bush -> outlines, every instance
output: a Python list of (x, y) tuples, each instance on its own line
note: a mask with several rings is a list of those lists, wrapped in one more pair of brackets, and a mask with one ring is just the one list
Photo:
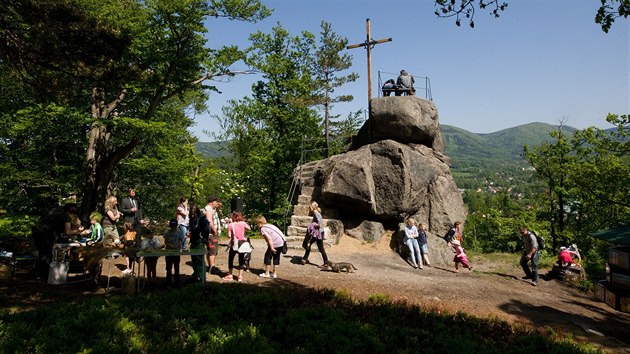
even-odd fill
[(192, 286), (157, 293), (51, 303), (26, 311), (0, 311), (0, 346), (3, 352), (106, 352), (173, 353), (177, 352), (224, 353), (244, 352), (265, 353), (410, 353), (414, 352), (433, 353), (457, 352), (476, 353), (590, 353), (598, 351), (588, 345), (581, 345), (549, 329), (529, 329), (523, 326), (514, 326), (502, 320), (479, 318), (462, 313), (428, 311), (420, 307), (392, 301), (382, 294), (371, 294), (367, 300), (352, 300), (347, 293), (303, 288), (268, 288), (245, 284), (228, 285), (209, 283), (206, 287)]
[(31, 232), (31, 227), (37, 222), (38, 218), (32, 216), (26, 215), (6, 215), (0, 218), (0, 240), (11, 238), (24, 239), (29, 239)]

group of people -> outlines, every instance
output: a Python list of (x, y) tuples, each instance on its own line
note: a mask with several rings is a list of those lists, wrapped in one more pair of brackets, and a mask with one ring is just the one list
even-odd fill
[[(91, 227), (88, 231), (76, 226), (77, 232), (70, 230), (69, 234), (89, 236), (88, 242), (97, 246), (112, 247), (124, 247), (133, 249), (148, 250), (167, 249), (185, 252), (191, 248), (206, 247), (205, 261), (203, 255), (191, 255), (193, 272), (192, 281), (200, 281), (205, 279), (204, 268), (211, 274), (221, 274), (216, 264), (216, 258), (219, 252), (219, 238), (223, 229), (227, 230), (229, 238), (228, 251), (228, 273), (221, 278), (225, 281), (243, 281), (243, 272), (249, 269), (252, 247), (245, 233), (250, 228), (241, 211), (233, 211), (227, 220), (227, 225), (223, 225), (218, 213), (223, 204), (219, 198), (210, 196), (205, 207), (189, 206), (186, 196), (179, 199), (174, 218), (169, 221), (168, 228), (163, 235), (163, 243), (154, 235), (153, 228), (145, 227), (139, 202), (134, 189), (129, 189), (128, 196), (123, 199), (119, 211), (116, 197), (107, 197), (104, 208), (104, 214), (93, 212), (90, 216)], [(269, 223), (262, 214), (256, 218), (255, 223), (268, 245), (264, 258), (265, 271), (259, 276), (265, 278), (277, 278), (281, 254), (286, 242), (286, 237), (279, 228)], [(180, 284), (180, 255), (169, 255), (164, 257), (166, 262), (166, 285)], [(156, 279), (158, 257), (145, 257), (147, 279), (150, 283)], [(123, 217), (125, 221), (124, 226), (125, 232), (122, 242), (117, 229), (117, 223)], [(131, 254), (128, 258), (127, 266), (123, 273), (128, 274), (132, 272), (135, 257)], [(238, 266), (233, 265), (238, 255)], [(233, 276), (234, 269), (238, 270), (237, 276)]]
[[(69, 237), (83, 236), (89, 244), (102, 245), (108, 247), (121, 247), (145, 249), (167, 248), (184, 252), (190, 247), (207, 246), (205, 262), (208, 266), (206, 271), (212, 274), (220, 274), (215, 260), (219, 250), (219, 238), (223, 226), (218, 214), (223, 202), (217, 197), (209, 197), (207, 204), (201, 210), (198, 206), (189, 207), (187, 198), (183, 197), (179, 199), (175, 215), (164, 235), (164, 245), (160, 244), (155, 238), (150, 228), (143, 228), (142, 213), (139, 200), (134, 189), (129, 189), (128, 194), (122, 201), (119, 210), (117, 198), (113, 196), (107, 198), (104, 204), (104, 213), (92, 212), (89, 217), (91, 226), (88, 230), (83, 228), (76, 213), (76, 204), (66, 210), (64, 233)], [(252, 248), (245, 232), (251, 228), (240, 211), (233, 211), (227, 220), (228, 250), (228, 273), (221, 278), (225, 281), (243, 281), (243, 272), (249, 270)], [(263, 278), (277, 278), (280, 261), (280, 255), (286, 247), (286, 237), (278, 227), (267, 222), (264, 216), (258, 216), (254, 222), (267, 244), (267, 249), (264, 256), (264, 272), (258, 275)], [(418, 224), (414, 218), (408, 218), (405, 223), (403, 243), (409, 248), (411, 264), (415, 269), (423, 269), (423, 266), (431, 266), (427, 240), (426, 225), (422, 223)], [(305, 252), (299, 263), (308, 264), (312, 245), (316, 244), (322, 258), (324, 267), (329, 261), (324, 245), (325, 239), (322, 214), (317, 202), (313, 201), (309, 204), (312, 220), (307, 229), (307, 234), (302, 244)], [(531, 280), (531, 284), (536, 286), (539, 279), (538, 266), (540, 255), (537, 237), (523, 225), (519, 229), (524, 246), (520, 264), (525, 274), (523, 278)], [(456, 273), (461, 266), (472, 271), (472, 267), (462, 246), (461, 222), (456, 222), (443, 238), (455, 254), (453, 260)], [(174, 277), (175, 284), (179, 284), (179, 271), (180, 255), (166, 256), (166, 280), (169, 285)], [(192, 255), (193, 281), (205, 280), (203, 256)], [(565, 269), (572, 264), (575, 252), (562, 248), (558, 260), (558, 266)], [(145, 261), (147, 269), (147, 279), (152, 282), (156, 277), (157, 257), (148, 257)], [(133, 272), (134, 256), (128, 256), (127, 266), (123, 273), (127, 274)], [(125, 233), (122, 242), (118, 232), (117, 223), (123, 218)], [(238, 266), (233, 262), (238, 255)], [(235, 269), (239, 272), (234, 276)]]
[(383, 84), (382, 88), (383, 96), (390, 96), (391, 93), (394, 92), (396, 96), (400, 96), (405, 93), (408, 95), (415, 95), (415, 90), (414, 86), (415, 80), (413, 76), (403, 69), (398, 77), (396, 81), (389, 79)]
[[(410, 252), (410, 260), (413, 268), (422, 269), (424, 265), (430, 266), (426, 232), (426, 226), (423, 224), (417, 224), (413, 218), (408, 218), (405, 223), (403, 243), (407, 246)], [(522, 278), (526, 280), (530, 280), (533, 286), (537, 286), (539, 280), (538, 267), (539, 263), (541, 246), (535, 233), (531, 232), (526, 226), (519, 226), (519, 232), (522, 237), (523, 245), (523, 252), (519, 262), (525, 274)], [(473, 268), (462, 246), (461, 222), (455, 222), (452, 227), (445, 235), (444, 239), (455, 254), (453, 260), (455, 267), (454, 272), (458, 272), (461, 266), (470, 270)], [(581, 258), (576, 246), (572, 245), (571, 247), (561, 247), (555, 267), (561, 272), (565, 271), (573, 265), (580, 262)]]
[(405, 224), (403, 243), (408, 247), (411, 255), (412, 266), (416, 269), (423, 269), (423, 264), (430, 267), (426, 229), (426, 225), (422, 223), (417, 224), (414, 218), (408, 218)]
[[(195, 206), (189, 208), (187, 198), (181, 198), (177, 207), (176, 218), (169, 221), (169, 228), (164, 235), (165, 247), (169, 249), (179, 249), (184, 252), (188, 249), (206, 246), (205, 260), (203, 255), (191, 255), (193, 272), (192, 281), (201, 281), (205, 279), (204, 269), (211, 274), (222, 274), (216, 264), (216, 258), (219, 252), (219, 238), (223, 229), (227, 230), (229, 239), (228, 246), (228, 273), (221, 279), (225, 281), (244, 281), (244, 271), (248, 271), (253, 248), (246, 234), (250, 227), (241, 211), (236, 210), (231, 213), (226, 226), (218, 215), (223, 203), (218, 197), (210, 196), (206, 205), (202, 208)], [(263, 215), (256, 217), (255, 223), (268, 245), (264, 258), (265, 272), (259, 275), (264, 278), (277, 278), (280, 261), (280, 255), (286, 240), (284, 234), (274, 225), (268, 223)], [(175, 285), (179, 284), (179, 271), (180, 255), (165, 256), (166, 264), (166, 279), (167, 285), (171, 284), (171, 277), (174, 277)], [(155, 274), (155, 265), (147, 263), (148, 273)], [(150, 245), (146, 247), (161, 247), (158, 245)], [(238, 255), (238, 266), (234, 262)], [(235, 268), (238, 272), (235, 277), (234, 273)]]
[[(426, 229), (426, 225), (422, 223), (418, 224), (414, 218), (408, 218), (405, 223), (403, 243), (409, 248), (411, 264), (414, 269), (423, 269), (423, 265), (430, 267), (428, 243)], [(455, 254), (453, 260), (455, 268), (454, 272), (458, 272), (460, 265), (468, 269), (473, 270), (461, 244), (462, 238), (460, 227), (461, 223), (457, 221), (447, 233), (444, 238), (448, 245)]]

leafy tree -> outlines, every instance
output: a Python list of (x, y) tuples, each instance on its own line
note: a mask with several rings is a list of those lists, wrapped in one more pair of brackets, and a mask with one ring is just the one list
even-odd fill
[[(436, 8), (435, 13), (437, 17), (455, 17), (457, 26), (461, 25), (462, 16), (469, 21), (469, 26), (474, 28), (474, 17), (476, 9), (475, 0), (435, 0), (435, 4)], [(595, 22), (600, 25), (603, 31), (607, 33), (617, 18), (621, 17), (626, 18), (630, 15), (630, 0), (600, 0), (601, 4), (597, 11), (595, 18)], [(478, 0), (477, 5), (481, 10), (490, 8), (490, 13), (495, 17), (500, 17), (500, 13), (508, 8), (508, 1), (492, 0)]]
[(203, 83), (215, 76), (229, 73), (227, 66), (242, 58), (242, 53), (233, 47), (212, 50), (206, 47), (204, 20), (209, 16), (256, 22), (270, 13), (258, 0), (228, 0), (207, 2), (199, 0), (103, 1), (78, 1), (68, 0), (49, 3), (25, 0), (8, 2), (7, 9), (0, 16), (0, 47), (4, 60), (12, 65), (12, 71), (34, 92), (43, 92), (37, 100), (47, 104), (52, 102), (82, 109), (89, 107), (84, 171), (82, 213), (84, 217), (102, 203), (119, 164), (152, 139), (173, 136), (173, 126), (183, 132), (191, 124), (191, 120), (180, 113), (185, 109), (201, 110), (208, 91), (216, 89)]
[(224, 108), (221, 124), (225, 132), (224, 139), (230, 141), (229, 149), (234, 153), (234, 169), (239, 172), (242, 178), (241, 183), (248, 188), (247, 199), (257, 201), (249, 205), (251, 211), (271, 211), (273, 217), (279, 217), (285, 205), (283, 198), (288, 190), (292, 172), (300, 160), (303, 148), (308, 150), (321, 145), (320, 118), (312, 107), (316, 102), (315, 92), (316, 84), (313, 71), (316, 45), (314, 35), (304, 31), (301, 36), (292, 36), (278, 24), (269, 34), (258, 32), (250, 36), (252, 45), (245, 62), (262, 74), (262, 79), (252, 85), (253, 95), (236, 101), (231, 101), (229, 106)]
[(542, 145), (526, 151), (526, 157), (536, 169), (536, 176), (547, 182), (546, 196), (540, 199), (548, 211), (538, 214), (540, 220), (549, 220), (555, 248), (561, 242), (576, 242), (582, 249), (590, 249), (596, 244), (590, 235), (594, 231), (619, 226), (630, 222), (630, 205), (627, 201), (630, 170), (630, 144), (627, 139), (629, 121), (628, 116), (609, 115), (607, 120), (616, 126), (616, 129), (606, 130), (590, 128), (575, 132), (571, 139), (567, 139), (560, 130), (554, 134), (556, 142)]
[[(81, 183), (80, 171), (85, 154), (86, 133), (85, 126), (89, 123), (83, 111), (50, 104), (52, 105), (35, 105), (16, 110), (10, 114), (0, 114), (0, 176), (0, 204), (12, 214), (26, 214), (45, 206), (56, 205), (59, 196), (75, 195), (79, 192), (78, 187)], [(67, 129), (67, 127), (77, 127), (80, 129)]]
[[(435, 0), (435, 7), (436, 5), (435, 15), (439, 17), (456, 17), (456, 26), (461, 26), (461, 18), (462, 16), (468, 19), (470, 28), (474, 28), (474, 17), (476, 9), (474, 0), (461, 0), (457, 5), (455, 0)], [(492, 9), (491, 13), (496, 17), (500, 17), (500, 13), (506, 9), (509, 3), (505, 2), (499, 2), (499, 0), (479, 0), (478, 5), (480, 9), (485, 9), (490, 6)]]
[(362, 123), (365, 121), (364, 116), (365, 111), (361, 110), (349, 113), (345, 119), (331, 122), (330, 125), (330, 134), (332, 138), (331, 140), (329, 153), (333, 155), (342, 153), (352, 137), (352, 136), (356, 135)]
[(329, 128), (330, 120), (337, 117), (330, 114), (333, 104), (340, 102), (348, 102), (353, 100), (353, 95), (344, 95), (331, 97), (335, 90), (347, 83), (356, 81), (358, 78), (358, 74), (353, 72), (347, 75), (339, 76), (337, 74), (350, 68), (352, 64), (352, 56), (349, 54), (340, 54), (345, 48), (348, 42), (346, 38), (341, 37), (332, 31), (332, 27), (329, 22), (321, 21), (321, 30), (320, 45), (316, 52), (316, 60), (314, 72), (316, 82), (320, 87), (318, 90), (318, 103), (323, 104), (324, 108), (324, 113), (325, 135), (326, 145), (325, 156), (328, 157), (330, 152), (330, 143)]
[(607, 33), (612, 26), (616, 19), (621, 17), (626, 18), (630, 15), (630, 0), (601, 0), (601, 4), (598, 9), (597, 14), (595, 18), (595, 22), (601, 25), (603, 31)]
[(524, 148), (524, 155), (526, 159), (534, 168), (538, 177), (545, 181), (546, 186), (548, 209), (548, 217), (550, 221), (550, 232), (552, 240), (553, 248), (556, 248), (561, 240), (565, 241), (570, 238), (564, 233), (566, 216), (567, 202), (572, 187), (570, 175), (575, 163), (575, 157), (571, 152), (571, 146), (563, 131), (562, 123), (556, 132), (551, 132), (550, 135), (557, 140), (552, 143), (545, 143), (535, 147), (531, 151), (527, 144)]
[(466, 222), (464, 241), (466, 245), (484, 252), (512, 252), (518, 250), (522, 245), (517, 231), (519, 226), (524, 224), (538, 231), (546, 230), (549, 226), (544, 222), (537, 221), (537, 213), (535, 208), (525, 207), (512, 197), (508, 191), (502, 191), (496, 194), (487, 192), (465, 191), (464, 200), (469, 209), (469, 213)]
[(630, 222), (630, 193), (628, 187), (630, 183), (630, 141), (627, 136), (630, 131), (630, 116), (626, 115), (619, 116), (611, 114), (607, 118), (608, 122), (614, 125), (617, 129), (605, 130), (594, 128), (590, 128), (577, 132), (572, 139), (572, 145), (575, 151), (578, 162), (575, 171), (572, 175), (572, 181), (579, 192), (579, 201), (576, 205), (580, 214), (582, 223), (586, 232), (598, 229), (616, 227)]

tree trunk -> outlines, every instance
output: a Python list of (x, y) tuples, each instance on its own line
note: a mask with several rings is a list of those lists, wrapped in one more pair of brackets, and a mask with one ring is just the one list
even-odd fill
[(554, 182), (552, 177), (549, 177), (548, 187), (549, 189), (549, 216), (551, 220), (550, 225), (550, 233), (553, 244), (557, 243), (556, 224), (555, 220), (556, 215), (554, 194)]
[(103, 204), (108, 192), (108, 188), (114, 168), (124, 157), (128, 156), (139, 143), (138, 139), (133, 140), (127, 144), (115, 150), (110, 147), (110, 134), (106, 121), (111, 118), (111, 113), (124, 98), (126, 94), (126, 90), (122, 90), (118, 98), (108, 104), (105, 104), (104, 93), (100, 88), (93, 87), (92, 92), (92, 101), (91, 110), (92, 124), (86, 153), (85, 182), (81, 204), (81, 220), (87, 222), (89, 218), (89, 214), (94, 211), (102, 211)]
[(329, 136), (329, 120), (330, 102), (330, 98), (328, 88), (326, 92), (325, 105), (325, 137), (326, 143), (325, 154), (325, 158), (328, 158), (329, 156), (330, 143)]

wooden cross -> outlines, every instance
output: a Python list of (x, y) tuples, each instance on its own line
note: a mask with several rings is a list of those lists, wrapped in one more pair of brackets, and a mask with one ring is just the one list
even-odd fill
[(374, 45), (378, 44), (392, 41), (392, 38), (389, 38), (377, 40), (372, 40), (370, 30), (370, 20), (368, 17), (366, 20), (366, 27), (367, 37), (365, 42), (358, 44), (347, 45), (347, 49), (352, 49), (360, 47), (365, 47), (367, 50), (367, 61), (368, 83), (368, 122), (368, 139), (371, 144), (371, 122), (370, 115), (371, 117), (370, 107), (370, 103), (372, 95), (371, 63), (371, 49)]
[(374, 45), (378, 44), (392, 41), (392, 38), (389, 38), (377, 40), (372, 40), (370, 32), (370, 20), (368, 17), (366, 20), (366, 27), (367, 37), (365, 42), (358, 44), (347, 45), (347, 49), (352, 49), (362, 47), (366, 47), (367, 51), (367, 61), (368, 83), (368, 107), (371, 100), (372, 94), (371, 66), (371, 49)]

